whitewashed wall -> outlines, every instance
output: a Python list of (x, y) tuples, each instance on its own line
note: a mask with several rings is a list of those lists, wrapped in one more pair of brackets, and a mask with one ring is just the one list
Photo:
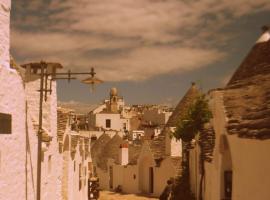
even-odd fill
[[(118, 131), (123, 130), (123, 124), (120, 118), (120, 114), (108, 114), (104, 113), (104, 114), (99, 113), (101, 114), (96, 114), (96, 126), (98, 127), (102, 127), (107, 130), (116, 130)], [(110, 119), (111, 121), (111, 128), (106, 128), (106, 119)]]
[[(43, 152), (41, 184), (41, 198), (45, 200), (46, 199), (61, 199), (61, 191), (62, 159), (62, 155), (60, 154), (57, 139), (57, 105), (56, 84), (54, 81), (52, 84), (52, 95), (48, 94), (48, 98), (46, 102), (43, 102), (43, 128), (47, 130), (49, 135), (53, 137), (51, 142), (48, 144), (43, 143), (42, 146)], [(29, 196), (35, 194), (36, 188), (36, 182), (37, 144), (37, 126), (36, 129), (31, 125), (33, 122), (37, 125), (38, 124), (39, 106), (39, 92), (37, 91), (40, 87), (40, 79), (30, 81), (26, 82), (25, 87), (27, 102), (28, 128), (28, 138), (29, 142), (28, 149), (32, 150), (28, 152), (28, 165), (27, 169), (29, 172), (28, 183), (29, 187)], [(32, 186), (31, 185), (35, 185), (35, 191)]]
[[(155, 162), (152, 154), (148, 143), (146, 141), (143, 145), (140, 155), (138, 159), (139, 177), (138, 175), (139, 181), (139, 188), (140, 192), (145, 193), (149, 193), (149, 167), (153, 167), (155, 166)], [(157, 182), (157, 180), (155, 181), (154, 179), (154, 182)], [(155, 177), (155, 172), (154, 175)]]
[(139, 189), (139, 176), (138, 165), (129, 165), (125, 167), (123, 171), (124, 175), (122, 176), (124, 177), (123, 184), (123, 191), (127, 193), (130, 193), (135, 194), (140, 192)]
[(167, 158), (162, 161), (160, 166), (154, 168), (155, 179), (154, 184), (154, 194), (152, 195), (159, 197), (162, 192), (167, 184), (167, 180), (171, 179), (169, 178), (174, 178), (176, 174), (176, 169), (173, 165), (170, 158)]
[(9, 200), (26, 199), (26, 193), (25, 189), (26, 175), (25, 165), (26, 161), (26, 149), (25, 132), (26, 132), (25, 97), (22, 79), (16, 72), (0, 65), (0, 112), (10, 114), (12, 115), (12, 134), (0, 134), (0, 200)]
[(113, 168), (113, 189), (115, 189), (119, 184), (122, 188), (122, 192), (125, 193), (127, 193), (136, 194), (140, 192), (139, 190), (138, 179), (139, 181), (138, 170), (138, 165), (125, 165), (127, 166), (121, 165), (116, 165), (112, 159), (111, 158), (108, 162), (108, 166), (112, 166)]
[[(204, 199), (211, 200), (221, 199), (224, 198), (223, 170), (230, 165), (231, 165), (233, 173), (233, 178), (232, 199), (247, 200), (252, 200), (257, 199), (266, 200), (270, 199), (270, 192), (269, 188), (270, 182), (270, 160), (268, 159), (270, 150), (270, 140), (266, 140), (246, 139), (240, 138), (236, 135), (228, 135), (226, 128), (226, 118), (223, 105), (222, 92), (216, 91), (211, 94), (212, 98), (210, 102), (214, 117), (213, 120), (214, 128), (216, 136), (214, 155), (212, 163), (205, 163), (205, 188)], [(220, 143), (222, 134), (227, 135), (228, 147), (225, 151), (221, 151), (223, 145)], [(229, 151), (232, 163), (228, 163), (228, 161), (225, 157)], [(197, 182), (197, 188), (199, 187)]]
[(10, 47), (10, 14), (11, 4), (11, 0), (0, 0), (0, 66), (7, 68), (10, 68), (10, 55), (9, 51)]

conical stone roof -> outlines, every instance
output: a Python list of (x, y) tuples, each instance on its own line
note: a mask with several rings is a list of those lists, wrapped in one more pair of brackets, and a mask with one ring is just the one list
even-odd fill
[(119, 153), (119, 149), (121, 144), (125, 142), (124, 141), (118, 134), (115, 134), (106, 144), (103, 148), (100, 155), (98, 161), (97, 159), (97, 163), (98, 167), (99, 167), (104, 170), (107, 170), (107, 162), (109, 158), (113, 159), (116, 161), (118, 161)]
[(254, 78), (254, 76), (261, 75), (269, 74), (270, 72), (270, 33), (268, 29), (264, 29), (264, 32), (257, 42), (255, 44), (251, 50), (241, 64), (232, 77), (228, 84), (228, 86), (236, 84), (242, 81), (249, 81), (249, 80)]
[(167, 134), (170, 134), (170, 127), (177, 127), (177, 125), (183, 118), (185, 116), (189, 106), (190, 106), (199, 95), (200, 93), (195, 83), (192, 83), (192, 85), (181, 100), (179, 102), (169, 119), (167, 123), (163, 129), (161, 134), (156, 138), (150, 142), (150, 147), (153, 153), (155, 159), (158, 160), (165, 157), (165, 152), (166, 148), (165, 139)]
[(192, 85), (188, 91), (187, 91), (185, 95), (180, 101), (176, 107), (172, 114), (168, 120), (166, 127), (176, 127), (179, 122), (184, 116), (186, 113), (188, 108), (194, 101), (198, 96), (199, 95), (199, 91), (195, 83), (192, 83)]
[(91, 147), (91, 154), (92, 160), (96, 163), (98, 163), (101, 156), (102, 151), (105, 147), (107, 144), (111, 139), (109, 135), (105, 133), (103, 133), (95, 142)]
[(269, 30), (264, 30), (263, 34), (251, 50), (250, 52), (236, 71), (229, 82), (224, 93), (224, 103), (228, 120), (227, 130), (229, 134), (237, 134), (241, 137), (247, 138), (266, 139), (270, 138), (270, 35)]

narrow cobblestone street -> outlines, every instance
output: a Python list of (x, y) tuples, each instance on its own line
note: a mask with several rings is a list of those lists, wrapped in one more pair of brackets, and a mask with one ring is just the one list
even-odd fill
[(100, 200), (146, 200), (150, 199), (153, 200), (157, 200), (157, 198), (156, 198), (141, 196), (133, 194), (122, 194), (106, 191), (101, 191), (100, 196)]

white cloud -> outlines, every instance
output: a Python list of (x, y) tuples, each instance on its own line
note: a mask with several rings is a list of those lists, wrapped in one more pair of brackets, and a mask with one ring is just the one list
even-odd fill
[[(12, 48), (20, 62), (24, 62), (44, 59), (61, 62), (65, 67), (78, 70), (89, 69), (89, 66), (96, 66), (99, 76), (108, 81), (119, 81), (128, 80), (132, 81), (143, 80), (165, 73), (179, 73), (200, 68), (224, 58), (225, 53), (214, 44), (226, 42), (231, 36), (224, 34), (220, 30), (234, 19), (247, 14), (269, 9), (268, 0), (258, 0), (254, 1), (240, 0), (229, 1), (225, 0), (216, 1), (212, 0), (191, 1), (169, 0), (83, 0), (70, 0), (66, 1), (54, 0), (51, 4), (47, 5), (40, 3), (33, 4), (28, 2), (27, 6), (21, 6), (20, 1), (16, 2), (15, 8), (17, 12), (12, 33)], [(43, 17), (38, 13), (20, 16), (20, 9), (28, 9), (30, 14), (40, 9)], [(26, 26), (33, 26), (33, 22), (35, 26), (27, 29), (22, 28)]]

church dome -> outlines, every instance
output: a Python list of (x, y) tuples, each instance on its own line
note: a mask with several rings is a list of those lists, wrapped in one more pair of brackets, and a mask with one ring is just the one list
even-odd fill
[(111, 87), (110, 94), (112, 96), (117, 96), (117, 88), (113, 87), (112, 89)]

